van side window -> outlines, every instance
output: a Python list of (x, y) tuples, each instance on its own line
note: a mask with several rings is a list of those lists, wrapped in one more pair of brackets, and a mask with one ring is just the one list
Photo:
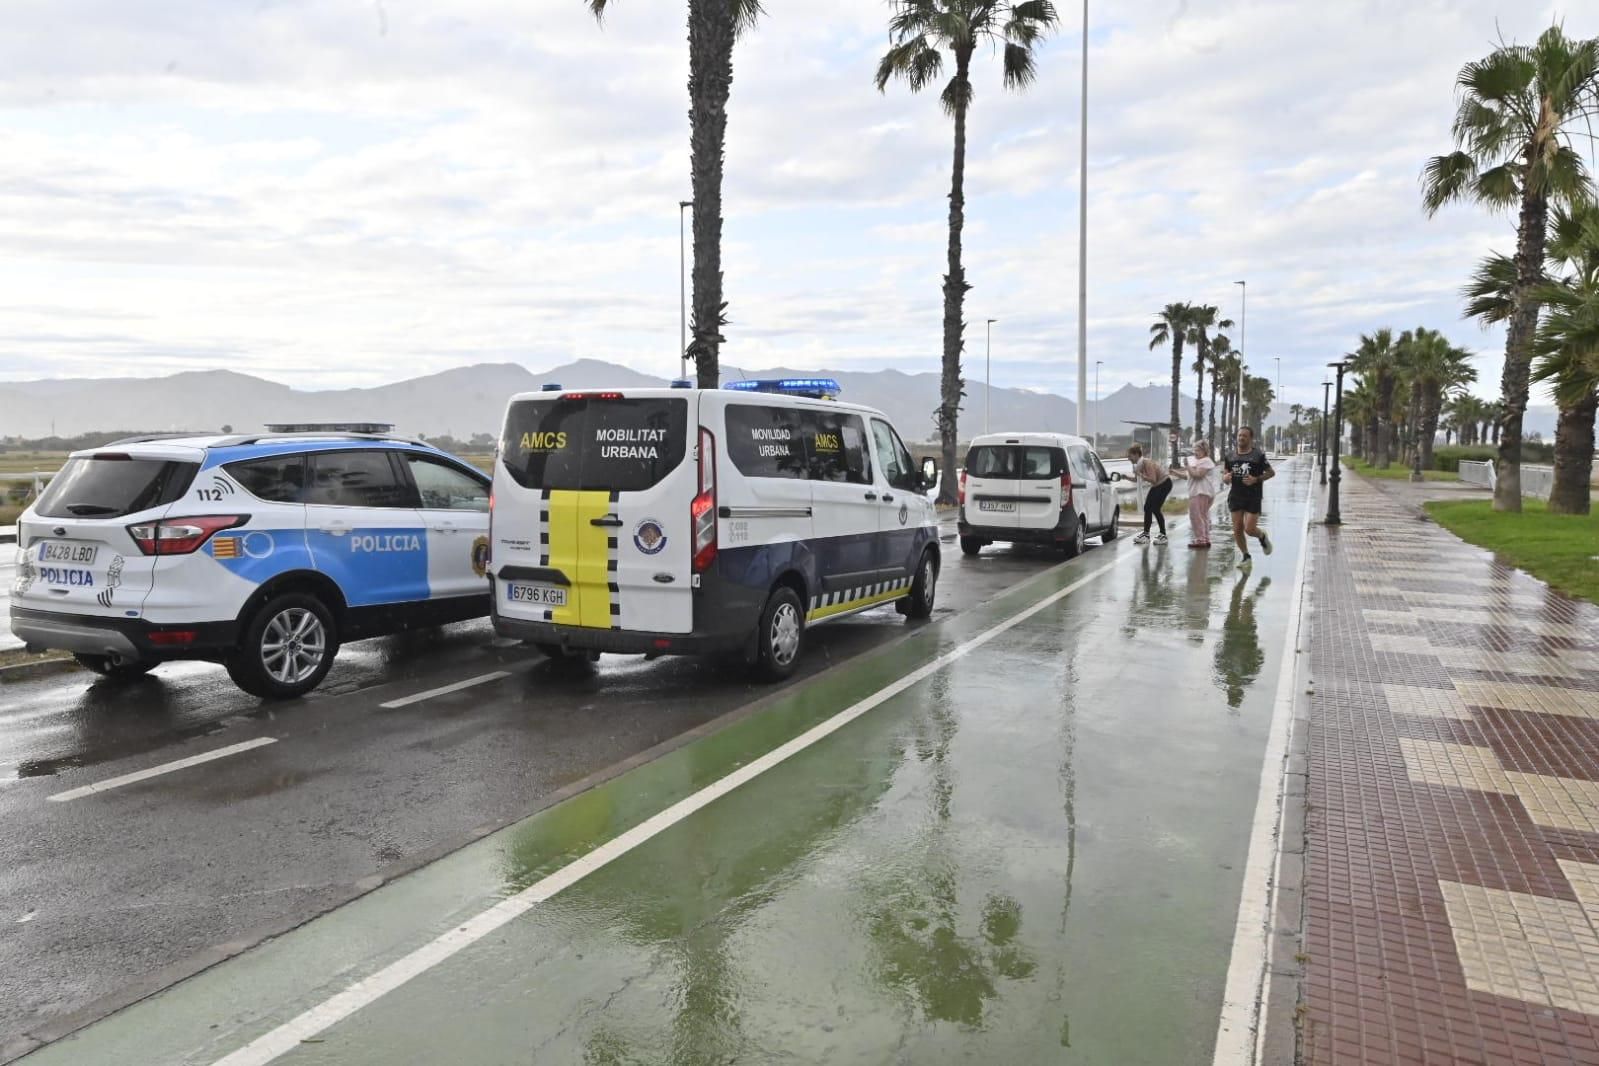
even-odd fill
[(1092, 471), (1089, 461), (1087, 450), (1081, 447), (1072, 447), (1067, 449), (1071, 474), (1074, 481), (1080, 484), (1099, 480), (1097, 474)]
[(871, 467), (864, 423), (859, 416), (817, 411), (804, 411), (802, 416), (808, 428), (811, 456), (810, 472), (813, 480), (859, 484), (871, 484)]
[(896, 433), (887, 423), (873, 418), (872, 430), (879, 458), (883, 466), (884, 479), (890, 486), (914, 492), (917, 487), (917, 473), (914, 469), (910, 455)]
[(726, 408), (727, 452), (735, 467), (745, 476), (775, 478), (803, 479), (808, 476), (810, 464), (806, 448), (806, 430), (801, 411), (793, 408), (732, 404)]
[(1090, 458), (1094, 476), (1103, 483), (1110, 483), (1110, 478), (1108, 473), (1105, 469), (1099, 456), (1095, 453), (1090, 453)]
[(299, 503), (305, 480), (305, 459), (304, 455), (290, 454), (228, 464), (224, 469), (251, 494), (264, 501), (290, 503)]

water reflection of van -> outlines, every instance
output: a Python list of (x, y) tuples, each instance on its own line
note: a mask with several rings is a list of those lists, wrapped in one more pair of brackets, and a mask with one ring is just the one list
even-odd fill
[(932, 611), (940, 565), (936, 516), (925, 492), (938, 473), (931, 459), (918, 470), (896, 431), (879, 411), (832, 401), (836, 383), (804, 379), (797, 381), (740, 383), (741, 389), (552, 390), (515, 396), (508, 406), (495, 469), (491, 535), (494, 625), (499, 633), (531, 641), (552, 657), (614, 653), (657, 655), (742, 650), (770, 678), (786, 677), (796, 667), (807, 627), (892, 602), (908, 617), (926, 618)]
[(959, 532), (962, 551), (969, 556), (977, 555), (983, 546), (997, 542), (1035, 543), (1060, 547), (1069, 558), (1083, 552), (1088, 536), (1099, 536), (1104, 544), (1113, 541), (1119, 533), (1119, 509), (1109, 476), (1100, 459), (1084, 438), (1054, 433), (1010, 433), (978, 436), (972, 440), (960, 482)]

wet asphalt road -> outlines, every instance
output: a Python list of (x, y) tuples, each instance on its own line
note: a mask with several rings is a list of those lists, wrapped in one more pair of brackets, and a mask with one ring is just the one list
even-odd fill
[[(32, 1046), (25, 1034), (44, 1033), (161, 987), (196, 967), (332, 908), (377, 884), (545, 805), (588, 777), (773, 693), (728, 662), (608, 657), (594, 670), (563, 668), (516, 644), (498, 641), (485, 620), (424, 634), (366, 642), (345, 649), (326, 684), (309, 699), (266, 705), (235, 690), (219, 666), (171, 663), (135, 684), (92, 683), (84, 673), (0, 687), (0, 939), (0, 1061)], [(947, 542), (937, 617), (948, 618), (1059, 562), (1048, 553), (992, 547), (972, 561)], [(907, 625), (890, 606), (813, 631), (801, 679), (901, 635)], [(62, 803), (51, 796), (225, 747), (270, 738), (271, 742), (226, 758)], [(381, 704), (495, 671), (506, 678), (392, 709)], [(1092, 550), (1073, 567), (1095, 564)]]
[(15, 543), (0, 543), (0, 651), (21, 647), (21, 643), (11, 632), (9, 622), (9, 592), (16, 578), (16, 565), (14, 559)]

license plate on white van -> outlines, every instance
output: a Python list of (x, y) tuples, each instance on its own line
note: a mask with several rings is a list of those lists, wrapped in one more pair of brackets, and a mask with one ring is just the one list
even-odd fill
[(567, 589), (563, 587), (515, 583), (509, 583), (507, 587), (507, 597), (509, 602), (551, 607), (563, 607), (567, 605)]
[(978, 507), (980, 511), (989, 512), (1014, 513), (1017, 508), (1014, 501), (978, 500)]
[(86, 566), (94, 565), (99, 546), (92, 544), (58, 541), (43, 541), (39, 548), (39, 562), (60, 562)]

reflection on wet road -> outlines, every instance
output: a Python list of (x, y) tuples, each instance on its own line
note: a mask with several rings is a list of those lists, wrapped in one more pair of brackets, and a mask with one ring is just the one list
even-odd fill
[[(269, 1033), (286, 1034), (275, 1051), (234, 1061), (294, 1063), (467, 1062), (807, 1062), (1194, 1063), (1210, 1061), (1244, 863), (1306, 514), (1300, 504), (1306, 469), (1285, 469), (1269, 520), (1278, 552), (1241, 575), (1229, 546), (1204, 553), (1121, 544), (788, 692), (727, 728), (670, 752), (39, 1054), (37, 1062), (111, 1062), (135, 1047), (175, 1060), (212, 1061)], [(586, 876), (451, 954), (411, 954), (580, 861)], [(730, 792), (657, 829), (649, 821), (794, 738), (819, 737)], [(406, 976), (351, 1008), (316, 1009), (353, 980), (400, 967)], [(873, 709), (830, 734), (814, 729), (866, 701)], [(1063, 589), (1110, 561), (1109, 568), (1067, 595)], [(310, 1028), (278, 1028), (304, 1016), (324, 1019)]]

